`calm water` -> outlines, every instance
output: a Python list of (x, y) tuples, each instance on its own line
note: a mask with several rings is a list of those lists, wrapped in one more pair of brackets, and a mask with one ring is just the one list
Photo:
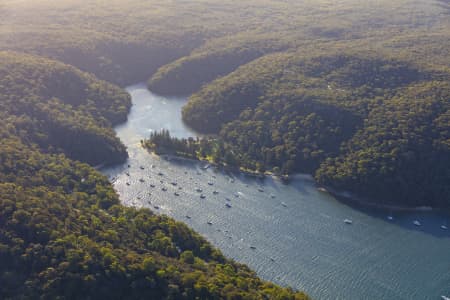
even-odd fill
[[(148, 136), (152, 130), (169, 129), (172, 135), (179, 137), (196, 136), (193, 132), (181, 122), (181, 108), (187, 100), (160, 97), (146, 90), (144, 85), (135, 85), (127, 89), (132, 96), (133, 106), (127, 123), (116, 128), (117, 134), (128, 147), (130, 158), (124, 165), (102, 170), (105, 174), (111, 177), (124, 204), (151, 207), (155, 212), (165, 214), (184, 222), (204, 236), (227, 256), (250, 266), (264, 279), (303, 290), (316, 299), (441, 299), (441, 295), (450, 295), (450, 230), (440, 229), (441, 224), (450, 225), (449, 217), (428, 213), (393, 214), (394, 221), (387, 220), (387, 213), (355, 209), (337, 201), (331, 196), (316, 189), (310, 176), (298, 175), (289, 186), (270, 178), (263, 180), (248, 177), (238, 174), (227, 174), (210, 168), (205, 170), (202, 163), (179, 160), (168, 161), (149, 154), (139, 146), (139, 141)], [(202, 200), (195, 188), (201, 188), (206, 197)], [(419, 228), (411, 223), (416, 219), (423, 223)], [(348, 217), (354, 224), (348, 225), (342, 221)]]

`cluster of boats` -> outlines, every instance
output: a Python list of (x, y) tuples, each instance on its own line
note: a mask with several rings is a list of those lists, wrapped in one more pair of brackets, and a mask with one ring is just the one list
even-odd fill
[[(200, 193), (199, 198), (204, 200), (207, 196), (203, 193), (203, 189), (197, 187), (194, 192)], [(231, 202), (231, 199), (227, 197), (225, 205), (226, 208), (232, 208), (232, 205), (228, 202)], [(344, 223), (349, 225), (353, 224), (353, 220), (347, 218), (343, 220)], [(415, 220), (411, 223), (416, 226), (423, 226), (419, 220)], [(174, 187), (178, 186), (178, 182), (173, 181), (169, 183)], [(261, 187), (257, 187), (258, 192), (264, 193), (266, 191)], [(388, 215), (387, 218), (389, 221), (393, 221), (394, 219), (393, 215)], [(449, 228), (444, 224), (439, 227), (443, 230), (447, 230)], [(238, 199), (242, 193), (238, 192), (233, 195)], [(210, 165), (205, 165), (202, 169), (206, 170), (212, 166)], [(209, 181), (206, 183), (210, 186), (214, 185), (214, 181)], [(168, 190), (167, 187), (164, 186), (160, 189), (165, 192)], [(212, 193), (215, 195), (220, 194), (216, 189)], [(180, 196), (180, 192), (176, 191), (174, 193), (175, 196)], [(282, 207), (287, 207), (287, 203), (281, 202)], [(157, 172), (158, 176), (164, 176), (163, 172)], [(145, 180), (143, 177), (138, 180), (143, 183)], [(235, 181), (232, 177), (228, 180), (232, 183)], [(127, 186), (131, 185), (130, 181), (125, 183)], [(272, 199), (276, 197), (272, 193), (270, 196)], [(155, 184), (150, 184), (150, 187), (155, 188)], [(141, 171), (145, 169), (144, 166), (140, 166)], [(130, 173), (126, 172), (125, 174), (130, 178)], [(208, 221), (207, 224), (212, 226), (212, 222)], [(155, 209), (159, 209), (160, 207), (154, 206)], [(155, 166), (151, 164), (151, 168), (155, 168)], [(201, 173), (197, 171), (197, 175), (201, 175)], [(178, 190), (182, 190), (182, 187), (178, 187)], [(213, 174), (212, 178), (217, 178)], [(190, 219), (190, 216), (186, 216), (186, 218)], [(162, 179), (160, 182), (163, 183)], [(130, 167), (130, 165), (127, 166)], [(184, 173), (187, 174), (187, 172)]]
[[(206, 195), (204, 194), (202, 189), (198, 187), (194, 191), (201, 194), (198, 196), (202, 199), (206, 199)], [(232, 205), (230, 203), (225, 203), (225, 208), (232, 208)], [(169, 183), (173, 186), (178, 186), (178, 182), (173, 181)], [(164, 186), (160, 189), (165, 192), (168, 191), (168, 187)], [(257, 190), (262, 193), (266, 191), (260, 186)], [(201, 169), (206, 170), (212, 166), (208, 164)], [(210, 186), (213, 186), (215, 182), (209, 181), (206, 183)], [(243, 193), (238, 192), (233, 195), (237, 198)], [(219, 191), (215, 190), (212, 192), (215, 196), (219, 194)], [(139, 182), (143, 183), (146, 179), (140, 177)], [(156, 185), (151, 182), (150, 187), (155, 189)], [(180, 192), (176, 191), (174, 193), (175, 196), (180, 196)], [(236, 181), (230, 177), (229, 180), (232, 184)], [(158, 172), (157, 175), (160, 176), (164, 176), (163, 172)], [(283, 207), (287, 207), (286, 203), (282, 202), (281, 204)], [(127, 171), (125, 174), (130, 178), (130, 172)], [(277, 197), (272, 193), (270, 196), (273, 199)], [(132, 183), (128, 181), (125, 185), (130, 186)], [(225, 198), (227, 202), (231, 201), (229, 197)], [(143, 166), (138, 167), (142, 170), (146, 168)], [(212, 174), (212, 178), (216, 179), (216, 176)], [(151, 164), (151, 168), (155, 168), (155, 166)], [(201, 173), (197, 171), (197, 175), (201, 175)], [(178, 190), (182, 190), (182, 187), (178, 187)], [(128, 165), (128, 169), (132, 166)], [(163, 183), (162, 179), (159, 183)], [(159, 207), (155, 207), (155, 209), (159, 209)], [(188, 172), (183, 172), (186, 174)], [(248, 185), (245, 186), (248, 187)]]

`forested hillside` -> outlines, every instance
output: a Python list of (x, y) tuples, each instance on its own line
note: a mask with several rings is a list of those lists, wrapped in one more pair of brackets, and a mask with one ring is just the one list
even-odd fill
[(84, 161), (94, 165), (122, 162), (127, 156), (126, 150), (124, 146), (115, 135), (110, 125), (126, 120), (131, 103), (129, 95), (117, 87), (97, 79), (70, 66), (57, 62), (32, 56), (9, 52), (0, 52), (0, 105), (2, 113), (9, 118), (13, 118), (11, 123), (16, 123), (24, 140), (39, 146), (45, 151), (64, 153), (71, 158)]
[(450, 81), (433, 81), (412, 85), (402, 90), (392, 97), (385, 100), (371, 110), (361, 127), (348, 142), (344, 144), (340, 155), (336, 158), (330, 158), (322, 164), (316, 174), (317, 179), (322, 183), (331, 185), (339, 189), (352, 190), (361, 195), (368, 195), (384, 203), (398, 203), (399, 199), (407, 205), (443, 207), (449, 207), (450, 179), (450, 149), (449, 145), (450, 137)]
[(122, 162), (126, 157), (125, 149), (110, 126), (126, 119), (130, 104), (130, 97), (119, 88), (62, 63), (39, 57), (9, 52), (0, 52), (0, 133), (2, 144), (0, 148), (0, 280), (0, 299), (42, 298), (83, 299), (91, 298), (100, 299), (216, 299), (220, 298), (235, 299), (308, 299), (305, 295), (261, 281), (246, 267), (227, 260), (205, 240), (184, 225), (167, 217), (154, 215), (150, 210), (123, 207), (107, 178), (83, 162), (93, 164)]
[(388, 59), (368, 53), (349, 51), (349, 54), (312, 56), (300, 53), (268, 55), (242, 67), (224, 77), (217, 79), (193, 95), (183, 111), (183, 119), (194, 128), (202, 132), (219, 133), (225, 144), (225, 148), (238, 155), (240, 163), (248, 169), (273, 170), (278, 173), (306, 172), (315, 174), (320, 183), (342, 190), (352, 191), (383, 204), (427, 205), (445, 207), (449, 206), (448, 185), (450, 178), (449, 149), (445, 146), (449, 138), (448, 110), (450, 106), (449, 73), (439, 68), (431, 68), (392, 57)]
[(306, 299), (305, 295), (261, 281), (252, 271), (227, 259), (184, 225), (144, 210), (122, 207), (108, 180), (91, 166), (123, 162), (128, 155), (111, 127), (125, 120), (131, 104), (129, 95), (117, 87), (146, 80), (151, 89), (159, 93), (178, 95), (193, 94), (183, 112), (184, 121), (200, 132), (213, 133), (225, 157), (229, 152), (244, 168), (274, 171), (278, 173), (304, 172), (313, 173), (320, 184), (355, 192), (376, 203), (450, 207), (450, 147), (449, 85), (450, 79), (450, 7), (446, 1), (411, 0), (363, 2), (354, 0), (328, 1), (229, 0), (181, 1), (132, 0), (94, 1), (7, 0), (0, 2), (0, 202), (0, 298), (77, 298), (250, 299)]

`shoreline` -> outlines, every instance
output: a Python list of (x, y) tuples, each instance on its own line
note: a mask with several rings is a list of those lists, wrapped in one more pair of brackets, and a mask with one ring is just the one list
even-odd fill
[(327, 193), (331, 195), (341, 202), (379, 210), (401, 212), (431, 212), (446, 211), (442, 208), (427, 206), (421, 206), (413, 207), (405, 206), (390, 204), (384, 204), (376, 203), (372, 201), (367, 198), (353, 194), (347, 191), (339, 191), (331, 187), (316, 184), (318, 190), (322, 192)]
[(165, 157), (172, 159), (185, 160), (193, 162), (198, 162), (205, 163), (211, 167), (213, 167), (224, 170), (230, 172), (237, 172), (245, 174), (245, 175), (262, 179), (266, 177), (266, 176), (270, 176), (278, 178), (281, 180), (288, 180), (290, 175), (285, 175), (288, 177), (285, 179), (283, 179), (283, 175), (277, 175), (271, 172), (267, 171), (263, 173), (242, 168), (237, 166), (233, 166), (215, 163), (207, 159), (193, 158), (175, 154), (171, 153), (159, 153), (159, 154), (152, 150), (143, 146), (142, 147), (148, 152), (156, 156), (164, 158)]
[[(447, 212), (448, 210), (444, 208), (425, 206), (412, 207), (392, 204), (382, 204), (371, 201), (369, 198), (357, 195), (354, 194), (348, 191), (340, 191), (328, 186), (324, 186), (317, 183), (313, 177), (313, 180), (316, 186), (317, 190), (332, 195), (336, 200), (346, 204), (350, 204), (379, 210), (395, 212)], [(206, 163), (209, 166), (229, 172), (236, 172), (241, 173), (247, 176), (263, 179), (267, 176), (269, 176), (275, 179), (280, 180), (284, 183), (287, 183), (297, 174), (279, 175), (269, 171), (261, 172), (246, 169), (236, 166), (231, 166), (215, 163), (205, 159), (194, 158), (186, 157), (181, 155), (165, 153), (158, 154), (150, 149), (143, 146), (143, 148), (153, 155), (164, 158), (183, 160), (194, 162)]]

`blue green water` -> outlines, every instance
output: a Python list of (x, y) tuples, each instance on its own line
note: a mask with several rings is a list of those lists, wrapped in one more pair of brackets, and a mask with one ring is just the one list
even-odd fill
[[(132, 96), (133, 105), (128, 122), (116, 128), (117, 134), (128, 147), (130, 158), (126, 164), (102, 170), (113, 180), (123, 204), (150, 207), (157, 213), (166, 214), (187, 224), (205, 237), (228, 257), (248, 265), (258, 273), (262, 278), (305, 291), (315, 299), (441, 299), (441, 295), (450, 295), (450, 230), (444, 230), (439, 227), (444, 224), (450, 227), (450, 217), (433, 213), (393, 213), (393, 221), (387, 219), (387, 212), (358, 209), (339, 202), (328, 194), (318, 191), (311, 177), (298, 174), (288, 186), (270, 177), (262, 180), (239, 174), (227, 174), (212, 168), (204, 169), (204, 163), (179, 160), (166, 160), (149, 154), (139, 146), (139, 141), (148, 136), (152, 130), (169, 129), (172, 135), (180, 137), (196, 136), (181, 120), (181, 108), (187, 99), (169, 99), (155, 95), (145, 89), (145, 85), (135, 85), (127, 89)], [(201, 188), (206, 198), (202, 199), (195, 188)], [(352, 219), (353, 225), (344, 224), (343, 219)], [(423, 226), (413, 226), (413, 220), (419, 220)]]

